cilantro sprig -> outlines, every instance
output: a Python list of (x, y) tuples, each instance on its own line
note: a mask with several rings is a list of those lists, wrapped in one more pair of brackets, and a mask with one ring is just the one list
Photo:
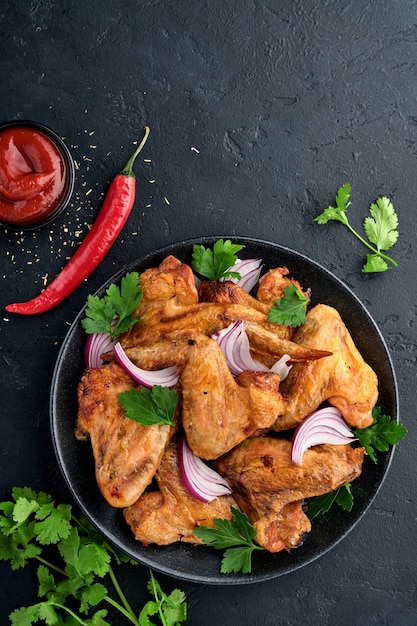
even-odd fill
[(92, 295), (88, 295), (85, 316), (81, 323), (84, 329), (88, 334), (103, 333), (108, 333), (113, 340), (117, 335), (127, 331), (132, 326), (140, 321), (139, 317), (133, 316), (133, 314), (140, 303), (142, 298), (142, 292), (140, 289), (138, 272), (132, 272), (126, 274), (121, 280), (120, 287), (115, 284), (111, 284), (107, 289), (103, 297)]
[(174, 416), (179, 397), (176, 391), (167, 387), (159, 385), (155, 385), (151, 388), (141, 388), (140, 390), (136, 388), (118, 394), (118, 400), (124, 412), (125, 416), (143, 425), (153, 425), (157, 424), (174, 425)]
[[(146, 603), (138, 618), (127, 600), (116, 578), (114, 567), (123, 563), (137, 564), (124, 554), (108, 544), (102, 535), (96, 531), (84, 517), (75, 517), (69, 504), (56, 504), (51, 496), (42, 492), (38, 493), (27, 487), (20, 488), (14, 487), (11, 500), (0, 503), (0, 560), (9, 561), (14, 571), (25, 566), (32, 560), (40, 562), (37, 572), (39, 602), (27, 607), (18, 608), (10, 614), (11, 626), (28, 626), (42, 621), (49, 625), (69, 623), (84, 626), (111, 626), (106, 619), (108, 612), (106, 605), (118, 611), (128, 623), (138, 626), (150, 626), (154, 624), (147, 617), (158, 614), (162, 626), (177, 626), (186, 619), (186, 602), (184, 593), (177, 589), (168, 596), (162, 590), (152, 574), (148, 588), (155, 598), (155, 603)], [(106, 583), (113, 582), (113, 591), (109, 591)], [(114, 599), (114, 590), (118, 599)]]
[(148, 583), (148, 591), (155, 599), (146, 603), (139, 616), (139, 622), (140, 626), (153, 626), (154, 623), (149, 620), (149, 616), (159, 615), (162, 624), (175, 626), (186, 621), (187, 615), (187, 606), (185, 593), (179, 589), (174, 589), (168, 596), (162, 589), (160, 585), (154, 576), (152, 571), (150, 571), (150, 579)]
[(236, 262), (237, 258), (236, 254), (245, 247), (242, 245), (234, 244), (229, 240), (220, 239), (215, 242), (212, 249), (206, 248), (202, 245), (195, 244), (193, 247), (191, 267), (197, 273), (211, 280), (218, 280), (221, 278), (235, 278), (239, 280), (241, 276), (239, 272), (229, 270)]
[(283, 297), (277, 300), (268, 313), (268, 321), (286, 325), (287, 326), (297, 327), (305, 323), (306, 319), (306, 307), (308, 303), (308, 300), (295, 285), (289, 285), (284, 288), (284, 293)]
[(336, 197), (336, 207), (329, 206), (313, 220), (322, 226), (332, 220), (340, 222), (372, 252), (367, 255), (367, 259), (362, 269), (363, 273), (383, 272), (390, 268), (388, 263), (394, 266), (399, 265), (395, 260), (383, 253), (391, 248), (397, 241), (399, 234), (397, 229), (398, 225), (398, 217), (389, 198), (383, 196), (370, 206), (370, 215), (364, 219), (363, 226), (368, 241), (359, 234), (350, 224), (347, 214), (347, 209), (351, 205), (350, 198), (351, 187), (348, 183), (339, 188)]
[(221, 565), (221, 573), (229, 573), (242, 571), (244, 573), (251, 573), (251, 558), (254, 551), (264, 549), (253, 541), (256, 535), (256, 531), (250, 522), (246, 514), (231, 506), (232, 516), (232, 521), (225, 519), (213, 519), (214, 528), (201, 526), (194, 529), (194, 535), (199, 538), (205, 543), (219, 549), (225, 549)]

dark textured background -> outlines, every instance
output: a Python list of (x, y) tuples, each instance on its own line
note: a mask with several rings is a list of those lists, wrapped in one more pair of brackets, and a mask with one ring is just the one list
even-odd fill
[[(417, 3), (410, 0), (354, 2), (340, 1), (163, 1), (135, 2), (131, 0), (71, 1), (6, 0), (0, 4), (0, 119), (33, 119), (51, 126), (64, 137), (78, 166), (73, 206), (51, 226), (33, 233), (0, 232), (1, 265), (0, 496), (7, 500), (14, 485), (29, 485), (70, 501), (52, 450), (48, 413), (49, 391), (56, 356), (70, 324), (87, 297), (123, 265), (154, 249), (182, 239), (219, 234), (250, 236), (280, 243), (304, 253), (323, 264), (351, 287), (373, 316), (387, 341), (395, 364), (401, 400), (400, 417), (410, 434), (398, 447), (386, 481), (368, 513), (342, 543), (313, 564), (286, 576), (254, 586), (217, 588), (181, 583), (188, 596), (190, 625), (362, 625), (411, 625), (417, 623), (415, 465), (415, 371), (417, 347), (415, 281), (415, 221), (417, 133)], [(111, 177), (124, 165), (144, 124), (151, 126), (151, 137), (137, 165), (138, 197), (126, 227), (104, 262), (72, 296), (50, 313), (31, 318), (5, 315), (4, 304), (38, 294), (46, 277), (53, 278), (94, 220)], [(338, 187), (347, 181), (352, 185), (351, 221), (359, 228), (371, 202), (383, 194), (391, 197), (400, 219), (400, 237), (392, 252), (400, 267), (384, 274), (366, 277), (360, 271), (366, 251), (339, 223), (320, 228), (312, 219), (333, 200)], [(7, 624), (10, 610), (36, 601), (36, 583), (33, 569), (11, 572), (8, 564), (0, 563), (0, 624)], [(146, 568), (124, 568), (123, 585), (138, 611), (146, 600)], [(161, 584), (169, 590), (177, 581), (161, 576)]]

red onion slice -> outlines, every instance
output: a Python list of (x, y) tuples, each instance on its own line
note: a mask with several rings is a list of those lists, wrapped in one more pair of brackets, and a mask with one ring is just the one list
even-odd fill
[(151, 388), (156, 385), (171, 387), (175, 386), (179, 379), (179, 375), (176, 366), (172, 366), (158, 370), (145, 370), (135, 365), (128, 357), (119, 342), (117, 342), (114, 347), (114, 354), (116, 359), (119, 364), (131, 377), (135, 381), (145, 387)]
[(209, 502), (218, 497), (232, 493), (231, 489), (223, 477), (210, 467), (201, 459), (192, 452), (187, 443), (184, 436), (178, 444), (178, 448), (179, 466), (182, 479), (187, 489), (192, 496), (204, 502)]
[(100, 367), (103, 363), (101, 355), (109, 351), (113, 350), (114, 346), (117, 342), (117, 339), (113, 340), (112, 341), (109, 333), (98, 333), (94, 334), (89, 334), (86, 341), (84, 355), (86, 367), (95, 368)]
[(283, 381), (286, 377), (291, 367), (287, 365), (287, 361), (291, 358), (287, 355), (284, 355), (270, 368), (254, 359), (251, 354), (249, 340), (244, 329), (244, 323), (240, 320), (235, 320), (226, 328), (213, 335), (226, 358), (229, 368), (234, 376), (236, 376), (246, 370), (255, 371), (272, 371), (279, 374)]
[(307, 417), (297, 428), (293, 436), (291, 453), (293, 462), (297, 465), (301, 465), (304, 451), (313, 446), (326, 443), (334, 445), (351, 443), (356, 440), (352, 432), (344, 420), (340, 411), (335, 407), (325, 407), (314, 412)]
[(244, 259), (246, 260), (237, 259), (234, 265), (229, 268), (230, 271), (238, 272), (240, 275), (240, 279), (238, 279), (231, 277), (219, 279), (222, 281), (229, 280), (239, 285), (243, 289), (249, 293), (257, 283), (262, 269), (262, 259)]

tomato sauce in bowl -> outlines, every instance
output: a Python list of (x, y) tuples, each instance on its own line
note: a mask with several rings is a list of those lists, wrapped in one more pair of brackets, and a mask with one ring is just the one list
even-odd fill
[(36, 227), (49, 223), (59, 215), (69, 203), (74, 188), (75, 172), (74, 163), (68, 148), (60, 137), (53, 131), (40, 123), (28, 121), (14, 121), (0, 124), (0, 224), (18, 229), (24, 229)]

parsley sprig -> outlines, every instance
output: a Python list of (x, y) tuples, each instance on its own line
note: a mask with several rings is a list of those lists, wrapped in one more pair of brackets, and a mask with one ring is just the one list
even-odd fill
[[(186, 618), (186, 608), (185, 595), (179, 590), (175, 590), (168, 596), (163, 592), (151, 573), (151, 579), (148, 588), (154, 595), (156, 604), (146, 604), (138, 618), (124, 595), (115, 575), (114, 566), (123, 563), (137, 564), (107, 543), (103, 536), (98, 533), (84, 517), (75, 517), (69, 504), (56, 504), (51, 496), (42, 492), (38, 493), (27, 487), (12, 489), (12, 500), (0, 503), (0, 560), (9, 561), (13, 570), (25, 567), (30, 560), (37, 560), (40, 564), (37, 571), (39, 601), (31, 606), (18, 608), (10, 614), (11, 626), (27, 626), (42, 621), (49, 625), (69, 623), (84, 626), (111, 626), (105, 619), (109, 611), (102, 606), (111, 606), (126, 618), (126, 622), (138, 626), (149, 626), (155, 624), (147, 618), (158, 613), (162, 626), (176, 626)], [(119, 600), (114, 600), (105, 583), (110, 580)]]
[(295, 285), (288, 285), (283, 289), (284, 296), (277, 300), (268, 313), (268, 321), (286, 325), (287, 326), (297, 327), (305, 323), (306, 319), (306, 307), (308, 303), (308, 300)]
[(105, 294), (101, 299), (99, 296), (88, 295), (85, 316), (81, 323), (84, 329), (88, 334), (103, 333), (108, 333), (112, 339), (125, 332), (132, 326), (140, 321), (139, 317), (133, 316), (133, 314), (140, 303), (142, 298), (142, 293), (140, 289), (138, 272), (132, 272), (126, 274), (121, 280), (120, 287), (115, 284), (111, 284), (107, 289)]
[(365, 218), (363, 225), (368, 241), (359, 234), (350, 224), (347, 215), (347, 209), (351, 205), (350, 198), (351, 187), (348, 183), (339, 188), (336, 197), (336, 207), (330, 206), (314, 219), (320, 225), (326, 224), (332, 220), (340, 222), (372, 252), (367, 255), (367, 260), (362, 269), (363, 273), (383, 272), (389, 269), (388, 262), (394, 266), (399, 265), (396, 261), (382, 252), (390, 249), (397, 241), (399, 234), (397, 229), (398, 223), (398, 217), (389, 198), (383, 196), (370, 206), (370, 216)]
[(225, 519), (213, 519), (214, 528), (201, 526), (194, 529), (194, 534), (207, 544), (219, 549), (226, 549), (221, 564), (221, 573), (229, 573), (242, 571), (244, 573), (251, 573), (251, 561), (252, 553), (256, 550), (262, 550), (264, 549), (253, 541), (256, 535), (256, 531), (250, 522), (246, 514), (231, 506), (232, 516), (232, 521)]
[(126, 417), (144, 425), (174, 425), (174, 416), (179, 397), (176, 391), (167, 387), (159, 385), (155, 385), (151, 388), (144, 388), (139, 389), (135, 388), (131, 390), (119, 393), (118, 400), (124, 412)]
[(335, 502), (345, 510), (350, 512), (353, 507), (353, 496), (351, 490), (351, 484), (349, 483), (329, 493), (311, 498), (308, 504), (307, 511), (307, 515), (311, 521), (316, 517), (321, 514), (327, 513)]
[(236, 262), (237, 258), (236, 254), (243, 249), (244, 245), (234, 244), (229, 240), (220, 239), (215, 242), (212, 249), (206, 248), (202, 245), (194, 244), (192, 255), (192, 269), (197, 273), (211, 280), (218, 280), (221, 278), (235, 278), (239, 280), (241, 276), (239, 272), (229, 270)]
[(377, 458), (375, 450), (383, 452), (387, 451), (391, 445), (397, 444), (407, 433), (407, 429), (401, 424), (394, 420), (389, 416), (381, 413), (381, 408), (377, 406), (372, 410), (373, 422), (369, 427), (362, 429), (353, 429), (354, 434), (365, 449), (370, 458), (377, 464)]

